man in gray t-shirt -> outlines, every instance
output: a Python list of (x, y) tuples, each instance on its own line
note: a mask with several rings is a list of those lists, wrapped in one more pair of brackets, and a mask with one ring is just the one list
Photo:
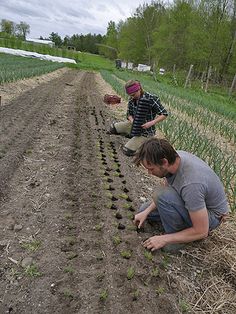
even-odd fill
[(173, 246), (177, 248), (176, 243), (185, 243), (197, 240), (202, 239), (208, 236), (209, 231), (217, 227), (220, 223), (223, 217), (228, 214), (229, 210), (227, 201), (223, 186), (219, 178), (211, 168), (202, 160), (194, 155), (184, 151), (175, 151), (168, 141), (163, 139), (152, 138), (143, 143), (135, 158), (135, 163), (138, 165), (142, 164), (148, 171), (152, 175), (162, 178), (166, 178), (166, 187), (158, 191), (151, 202), (148, 202), (142, 205), (139, 213), (135, 215), (134, 223), (140, 228), (146, 219), (161, 222), (165, 230), (165, 234), (152, 237), (144, 242), (144, 246), (153, 251), (164, 247)]

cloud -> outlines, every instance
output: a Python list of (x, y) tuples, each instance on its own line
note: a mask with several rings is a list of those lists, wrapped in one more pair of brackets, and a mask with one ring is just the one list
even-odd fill
[[(30, 37), (40, 37), (38, 36), (48, 37), (50, 33), (55, 32), (63, 37), (67, 35), (92, 33), (93, 34), (105, 34), (107, 27), (109, 21), (119, 22), (120, 20), (124, 20), (133, 13), (137, 7), (145, 1), (139, 0), (90, 0), (36, 0), (0, 0), (0, 19), (7, 19), (17, 23), (24, 21), (30, 25)], [(145, 2), (150, 4), (151, 0)]]

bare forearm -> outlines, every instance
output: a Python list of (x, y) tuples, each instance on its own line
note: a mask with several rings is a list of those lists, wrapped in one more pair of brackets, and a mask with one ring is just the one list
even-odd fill
[(169, 243), (186, 243), (202, 239), (207, 237), (208, 234), (209, 233), (203, 230), (197, 230), (192, 227), (191, 227), (189, 228), (188, 228), (178, 232), (169, 234), (165, 234), (164, 236), (168, 244)]
[(160, 115), (154, 119), (155, 123), (155, 124), (160, 122), (166, 119), (167, 116), (163, 115)]
[(146, 208), (145, 211), (148, 215), (149, 214), (154, 210), (156, 209), (156, 206), (154, 202), (153, 202), (149, 205), (150, 206)]

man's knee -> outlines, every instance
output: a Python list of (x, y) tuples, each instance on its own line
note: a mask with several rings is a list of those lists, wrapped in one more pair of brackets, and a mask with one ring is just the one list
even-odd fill
[(153, 193), (153, 200), (156, 205), (159, 205), (160, 203), (167, 202), (175, 201), (175, 200), (180, 198), (177, 192), (171, 187), (161, 187)]

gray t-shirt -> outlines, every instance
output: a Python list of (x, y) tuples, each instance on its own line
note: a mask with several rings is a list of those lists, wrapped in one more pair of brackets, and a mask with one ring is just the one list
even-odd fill
[(219, 178), (213, 170), (202, 160), (196, 156), (190, 153), (183, 151), (177, 151), (180, 157), (180, 165), (176, 173), (167, 178), (168, 184), (174, 188), (183, 200), (185, 204), (185, 208), (190, 211), (196, 211), (205, 208), (209, 211), (213, 212), (215, 215), (220, 216), (223, 214), (228, 213), (229, 209), (226, 197), (223, 186)]

